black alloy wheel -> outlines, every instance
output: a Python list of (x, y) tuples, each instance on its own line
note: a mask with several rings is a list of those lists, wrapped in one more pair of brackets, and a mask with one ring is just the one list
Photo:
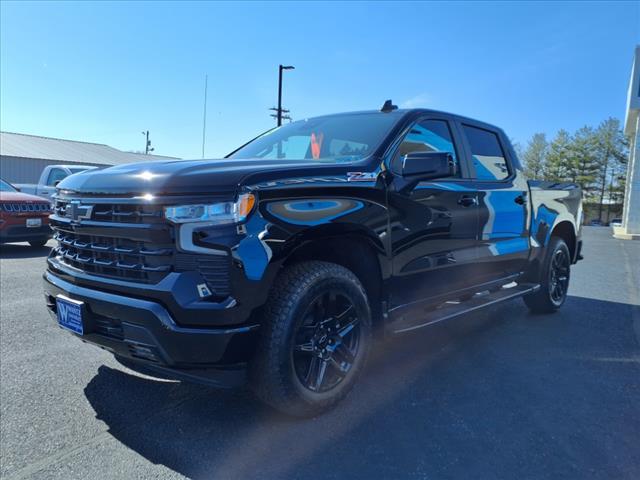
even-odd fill
[(560, 306), (564, 301), (568, 290), (570, 262), (568, 252), (564, 249), (557, 249), (553, 254), (549, 271), (549, 294), (553, 303)]
[(297, 263), (285, 268), (275, 281), (265, 308), (256, 353), (250, 367), (250, 378), (252, 389), (264, 401), (280, 411), (293, 416), (315, 416), (331, 408), (347, 396), (364, 370), (372, 343), (372, 319), (367, 294), (358, 277), (344, 266), (316, 260)]
[(335, 388), (346, 376), (353, 366), (360, 344), (360, 323), (354, 305), (345, 295), (333, 290), (324, 293), (312, 302), (303, 316), (303, 321), (294, 336), (294, 344), (292, 348), (292, 362), (297, 378), (304, 387), (311, 391), (321, 393)]
[(541, 266), (541, 270), (538, 275), (540, 279), (540, 288), (532, 294), (527, 295), (523, 298), (526, 304), (533, 313), (551, 313), (559, 309), (564, 303), (567, 297), (570, 279), (570, 272), (571, 258), (569, 249), (566, 243), (562, 238), (552, 236), (545, 250), (545, 256)]

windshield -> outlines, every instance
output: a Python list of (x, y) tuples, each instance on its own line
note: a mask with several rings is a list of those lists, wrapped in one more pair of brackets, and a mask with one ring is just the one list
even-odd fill
[(348, 162), (360, 160), (372, 154), (391, 130), (400, 117), (399, 113), (373, 113), (344, 114), (313, 118), (294, 122), (263, 134), (231, 155), (230, 158), (255, 159), (313, 160), (331, 162)]
[(0, 191), (7, 192), (17, 192), (17, 190), (12, 186), (8, 183), (2, 180), (0, 180)]

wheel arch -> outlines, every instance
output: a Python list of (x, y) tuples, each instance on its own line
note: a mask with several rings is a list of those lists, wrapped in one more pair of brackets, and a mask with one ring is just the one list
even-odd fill
[(286, 258), (282, 259), (282, 268), (305, 261), (314, 260), (324, 261), (338, 264), (352, 271), (361, 282), (367, 294), (371, 308), (373, 325), (377, 331), (382, 324), (385, 298), (384, 291), (384, 284), (390, 273), (390, 267), (384, 247), (377, 237), (372, 238), (372, 233), (357, 225), (345, 225), (341, 229), (334, 225), (317, 227), (310, 229), (291, 241)]
[(577, 247), (577, 237), (575, 227), (571, 222), (567, 220), (563, 220), (556, 224), (553, 228), (550, 236), (554, 236), (562, 239), (567, 245), (569, 249), (570, 255), (573, 262), (575, 259)]

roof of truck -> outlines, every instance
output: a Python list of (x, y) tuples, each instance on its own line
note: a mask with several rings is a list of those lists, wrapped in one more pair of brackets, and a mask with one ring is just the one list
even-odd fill
[(420, 115), (433, 115), (454, 118), (464, 123), (468, 122), (494, 130), (503, 131), (500, 127), (486, 122), (462, 115), (454, 113), (425, 108), (398, 108), (391, 111), (383, 112), (379, 110), (368, 110), (345, 112), (305, 117), (306, 118), (317, 118), (340, 115), (378, 114), (383, 115), (393, 115), (399, 117), (411, 115), (419, 116)]

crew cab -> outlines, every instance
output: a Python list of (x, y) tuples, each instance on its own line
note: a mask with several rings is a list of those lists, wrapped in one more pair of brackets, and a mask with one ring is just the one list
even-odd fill
[(77, 165), (47, 165), (44, 169), (37, 184), (16, 184), (13, 186), (23, 193), (39, 196), (49, 200), (55, 192), (57, 184), (69, 175), (97, 168), (96, 166), (82, 165)]
[(11, 184), (0, 179), (0, 244), (14, 242), (28, 242), (33, 247), (39, 248), (44, 246), (51, 237), (52, 232), (49, 226), (49, 216), (51, 212), (51, 204), (39, 197), (20, 192)]
[(125, 165), (73, 175), (59, 183), (51, 220), (58, 246), (48, 256), (44, 282), (46, 304), (57, 323), (84, 341), (108, 350), (129, 367), (160, 375), (228, 387), (248, 382), (262, 400), (291, 415), (315, 415), (333, 406), (350, 391), (364, 367), (375, 337), (403, 334), (520, 296), (534, 313), (552, 313), (566, 300), (571, 265), (581, 258), (582, 193), (577, 185), (527, 180), (507, 136), (497, 127), (457, 115), (422, 109), (399, 110), (388, 101), (381, 110), (331, 115), (297, 121), (264, 133), (220, 160), (166, 161)]

